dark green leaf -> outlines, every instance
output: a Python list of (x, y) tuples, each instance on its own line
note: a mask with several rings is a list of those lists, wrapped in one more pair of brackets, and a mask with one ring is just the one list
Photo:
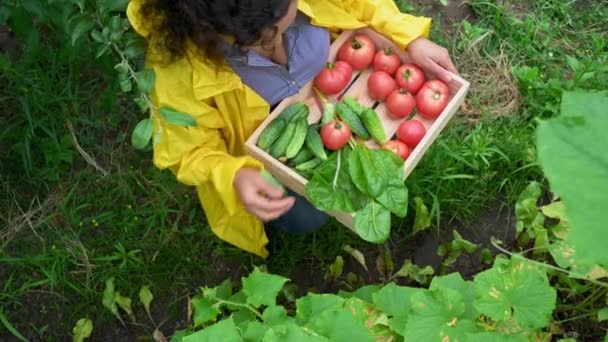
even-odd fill
[(369, 242), (380, 244), (387, 240), (390, 234), (391, 224), (391, 216), (389, 211), (383, 206), (374, 201), (372, 201), (364, 208), (356, 212), (354, 220), (355, 224), (355, 230), (361, 238)]
[(138, 35), (133, 34), (129, 32), (125, 34), (126, 43), (123, 52), (127, 58), (134, 59), (142, 57), (146, 51), (146, 42), (143, 38)]
[(420, 197), (414, 197), (415, 209), (415, 217), (413, 229), (413, 234), (423, 231), (430, 227), (431, 221), (428, 209)]
[(136, 149), (143, 150), (147, 146), (151, 139), (153, 131), (153, 127), (152, 122), (149, 117), (139, 122), (135, 128), (132, 134), (132, 144)]
[(197, 122), (191, 115), (176, 111), (167, 107), (160, 108), (160, 112), (165, 120), (170, 124), (179, 126), (190, 127), (197, 127)]
[(346, 149), (342, 149), (341, 154), (340, 169), (336, 184), (336, 188), (333, 187), (334, 179), (337, 169), (337, 158), (340, 153), (334, 153), (329, 156), (327, 160), (322, 162), (315, 170), (313, 176), (307, 184), (305, 189), (307, 197), (311, 200), (315, 207), (321, 210), (326, 211), (354, 212), (364, 207), (370, 202), (370, 198), (357, 189), (351, 179), (348, 169), (348, 161), (350, 152)]
[(154, 89), (155, 81), (155, 74), (154, 69), (149, 68), (138, 72), (137, 75), (139, 90), (144, 93), (149, 93)]
[(70, 19), (69, 25), (69, 29), (71, 34), (71, 42), (72, 46), (75, 46), (78, 39), (92, 30), (95, 25), (93, 20), (90, 16), (82, 14), (84, 15), (79, 15)]
[(271, 306), (276, 304), (276, 298), (283, 285), (289, 279), (274, 275), (268, 274), (261, 271), (256, 267), (252, 273), (247, 277), (242, 279), (243, 292), (247, 297), (247, 303), (257, 307), (264, 305)]
[(220, 341), (225, 342), (238, 342), (243, 341), (231, 316), (230, 318), (226, 319), (193, 334), (183, 337), (182, 342), (216, 342)]

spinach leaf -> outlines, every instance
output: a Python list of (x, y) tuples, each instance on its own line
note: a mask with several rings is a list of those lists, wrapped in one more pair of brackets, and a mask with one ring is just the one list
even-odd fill
[(390, 151), (380, 150), (374, 151), (374, 162), (380, 170), (383, 176), (386, 180), (387, 184), (383, 192), (376, 200), (397, 216), (402, 218), (406, 216), (408, 203), (408, 191), (403, 180), (403, 170), (404, 164), (403, 160)]
[(338, 157), (339, 153), (334, 153), (328, 157), (328, 159), (318, 166), (309, 182), (307, 184), (305, 190), (307, 196), (315, 207), (324, 211), (331, 211), (354, 212), (366, 206), (370, 201), (369, 197), (357, 189), (350, 177), (348, 163), (350, 151), (344, 148), (341, 152), (340, 168), (336, 184), (336, 188), (334, 190), (334, 179), (338, 166)]
[(364, 208), (358, 211), (355, 215), (355, 229), (359, 236), (366, 241), (379, 244), (387, 240), (390, 234), (391, 222), (391, 216), (389, 211), (385, 207), (374, 201), (372, 201)]
[(401, 177), (397, 178), (393, 177), (389, 181), (385, 190), (376, 200), (391, 212), (397, 216), (402, 218), (406, 216), (407, 212), (408, 202), (408, 191)]
[(348, 160), (349, 172), (352, 180), (358, 189), (374, 198), (378, 197), (384, 192), (387, 182), (387, 177), (384, 177), (380, 169), (382, 166), (375, 163), (378, 158), (376, 151), (370, 151), (365, 145), (361, 144), (355, 148), (353, 152), (350, 155)]

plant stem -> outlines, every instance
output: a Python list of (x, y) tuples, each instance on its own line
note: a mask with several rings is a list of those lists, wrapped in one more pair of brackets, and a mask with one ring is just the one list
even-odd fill
[(565, 273), (571, 276), (585, 280), (597, 285), (604, 287), (608, 287), (608, 283), (603, 282), (589, 278), (584, 275), (566, 270), (559, 267), (529, 259), (519, 254), (513, 253), (498, 245), (498, 244), (494, 238), (491, 239), (491, 244), (497, 249), (501, 252), (506, 254), (512, 257), (516, 257), (521, 259), (532, 264), (542, 267), (554, 270), (560, 272)]
[(338, 178), (340, 172), (341, 166), (341, 150), (338, 150), (337, 162), (337, 166), (333, 181), (333, 189), (336, 190)]
[(212, 298), (217, 301), (218, 304), (223, 305), (230, 305), (247, 309), (254, 313), (258, 318), (263, 319), (263, 318), (262, 314), (250, 305), (230, 301), (217, 298)]

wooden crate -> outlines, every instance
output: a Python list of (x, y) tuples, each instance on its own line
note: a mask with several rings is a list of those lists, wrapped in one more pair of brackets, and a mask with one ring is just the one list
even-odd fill
[[(309, 123), (315, 123), (320, 121), (322, 114), (321, 102), (311, 82), (302, 88), (298, 94), (283, 100), (249, 138), (246, 143), (246, 150), (253, 157), (263, 162), (267, 170), (271, 173), (283, 184), (300, 195), (305, 196), (305, 188), (307, 180), (256, 146), (256, 142), (264, 128), (273, 120), (288, 106), (294, 102), (299, 101), (305, 102), (310, 108)], [(433, 142), (456, 112), (463, 102), (470, 86), (469, 82), (454, 74), (454, 80), (448, 85), (450, 89), (450, 100), (444, 110), (436, 120), (428, 120), (418, 115), (412, 117), (422, 122), (427, 130), (426, 134), (419, 144), (414, 148), (405, 163), (403, 179), (408, 177)], [(409, 61), (407, 53), (399, 49), (388, 39), (369, 28), (344, 31), (332, 44), (328, 60), (333, 62), (341, 45), (355, 35), (360, 33), (369, 36), (376, 45), (377, 49), (392, 47), (404, 63)], [(344, 96), (353, 96), (362, 104), (371, 108), (376, 102), (367, 95), (367, 80), (373, 71), (371, 68), (361, 72), (354, 72), (352, 81), (342, 94), (329, 96), (325, 99), (330, 102), (336, 102)], [(407, 119), (394, 119), (387, 115), (385, 106), (382, 102), (375, 108), (383, 124), (387, 137), (392, 137), (401, 123)], [(330, 212), (337, 220), (349, 228), (354, 229), (353, 213), (337, 212)], [(378, 147), (370, 139), (369, 147)], [(428, 74), (426, 78), (432, 78)]]

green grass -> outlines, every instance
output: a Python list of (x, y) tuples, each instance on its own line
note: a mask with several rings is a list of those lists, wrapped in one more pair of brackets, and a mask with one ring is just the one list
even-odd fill
[[(6, 122), (0, 130), (0, 235), (10, 236), (0, 254), (0, 310), (18, 331), (34, 339), (64, 340), (77, 320), (85, 316), (94, 319), (94, 334), (120, 329), (118, 321), (100, 304), (106, 278), (115, 277), (117, 289), (135, 301), (140, 287), (149, 284), (155, 296), (153, 315), (156, 321), (184, 319), (185, 296), (203, 284), (213, 285), (228, 277), (246, 273), (255, 265), (266, 264), (271, 272), (288, 276), (309, 269), (320, 275), (346, 244), (365, 251), (371, 248), (335, 222), (313, 236), (298, 237), (270, 231), (270, 258), (265, 261), (249, 255), (217, 239), (208, 228), (194, 191), (176, 183), (172, 175), (152, 167), (149, 153), (134, 152), (129, 145), (129, 133), (140, 115), (128, 95), (121, 95), (113, 73), (113, 56), (97, 60), (87, 44), (76, 50), (62, 44), (62, 39), (23, 28), (16, 30), (18, 39), (29, 42), (22, 58), (11, 63), (2, 62), (0, 78), (0, 118)], [(608, 89), (607, 51), (608, 15), (605, 2), (589, 2), (590, 8), (560, 1), (516, 2), (517, 7), (476, 0), (471, 2), (479, 21), (462, 27), (454, 45), (434, 26), (433, 37), (450, 47), (453, 55), (460, 55), (477, 39), (489, 32), (481, 41), (481, 58), (489, 58), (504, 53), (520, 86), (522, 105), (499, 118), (483, 107), (475, 124), (457, 118), (436, 142), (407, 181), (411, 197), (420, 196), (432, 211), (434, 228), (449, 231), (455, 222), (473, 222), (482, 210), (512, 207), (518, 195), (531, 180), (543, 181), (542, 172), (536, 164), (534, 147), (536, 118), (555, 115), (563, 89)], [(73, 144), (66, 122), (70, 120), (79, 143), (109, 175), (104, 176), (84, 160)], [(134, 304), (141, 335), (152, 331), (140, 305)], [(396, 234), (408, 235), (412, 217), (396, 222)], [(15, 220), (25, 212), (35, 213), (29, 221)], [(8, 333), (0, 324), (0, 337)], [(472, 104), (476, 96), (482, 96), (472, 90)], [(520, 12), (526, 14), (526, 19), (518, 19)]]

